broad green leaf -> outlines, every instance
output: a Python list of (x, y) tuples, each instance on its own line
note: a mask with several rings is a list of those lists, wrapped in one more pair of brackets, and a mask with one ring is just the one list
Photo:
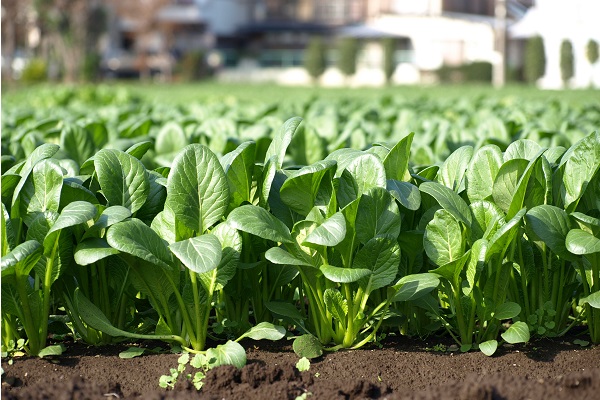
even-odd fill
[(473, 216), (473, 221), (471, 233), (471, 240), (475, 241), (479, 239), (488, 239), (495, 234), (499, 227), (505, 223), (504, 218), (504, 214), (494, 203), (484, 200), (476, 201), (469, 205)]
[(40, 350), (38, 354), (37, 355), (41, 358), (51, 356), (57, 356), (63, 354), (63, 353), (66, 349), (65, 345), (63, 344), (55, 344), (57, 345), (53, 345), (47, 346)]
[(562, 158), (560, 166), (564, 167), (563, 174), (563, 185), (561, 188), (561, 196), (564, 202), (566, 211), (574, 211), (572, 204), (576, 204), (586, 190), (587, 186), (600, 167), (600, 132), (594, 132), (580, 140), (569, 148)]
[(294, 134), (302, 121), (302, 118), (298, 117), (294, 117), (287, 120), (273, 139), (266, 153), (264, 162), (265, 166), (272, 156), (278, 156), (275, 160), (276, 169), (281, 169), (286, 152)]
[(258, 183), (259, 199), (259, 205), (264, 208), (268, 209), (269, 205), (268, 201), (273, 183), (273, 182), (278, 171), (277, 166), (277, 156), (274, 155), (266, 162), (263, 168), (261, 176)]
[(472, 221), (472, 217), (470, 209), (463, 199), (456, 193), (450, 189), (436, 182), (424, 182), (419, 187), (420, 191), (428, 194), (435, 198), (442, 208), (452, 214), (456, 220), (463, 222), (468, 229), (470, 228)]
[(518, 139), (510, 144), (507, 148), (505, 152), (503, 157), (505, 161), (516, 159), (524, 159), (530, 161), (536, 158), (539, 153), (542, 149), (540, 145), (532, 140), (526, 139)]
[(170, 244), (169, 247), (175, 256), (190, 270), (199, 274), (207, 272), (217, 268), (221, 260), (222, 252), (221, 244), (218, 238), (211, 234), (206, 234)]
[(80, 317), (86, 324), (95, 329), (114, 337), (124, 337), (137, 339), (160, 340), (170, 340), (179, 342), (181, 344), (186, 345), (182, 338), (174, 335), (145, 335), (128, 332), (114, 327), (98, 307), (93, 304), (90, 300), (85, 297), (78, 287), (74, 294), (74, 300)]
[(63, 181), (62, 169), (54, 159), (47, 159), (39, 162), (35, 165), (32, 172), (27, 178), (19, 194), (15, 191), (15, 196), (19, 195), (20, 207), (20, 214), (28, 225), (38, 213), (42, 213), (48, 210), (57, 212), (59, 209), (61, 192)]
[(50, 256), (55, 245), (58, 239), (59, 231), (74, 226), (85, 223), (90, 220), (94, 219), (97, 213), (97, 209), (94, 205), (84, 201), (76, 201), (66, 206), (62, 211), (55, 222), (50, 229), (44, 239), (44, 252), (46, 256)]
[[(217, 284), (224, 287), (228, 281), (233, 278), (237, 269), (242, 250), (242, 238), (239, 232), (227, 223), (220, 223), (211, 233), (221, 242), (222, 252), (221, 260), (217, 268), (217, 273), (216, 280)], [(220, 287), (218, 286), (216, 290), (220, 290)]]
[(521, 308), (519, 304), (512, 302), (506, 302), (498, 306), (497, 306), (494, 312), (493, 317), (499, 320), (511, 319), (519, 315), (521, 311)]
[(486, 239), (478, 239), (472, 244), (469, 260), (466, 266), (466, 280), (467, 284), (462, 287), (463, 294), (468, 296), (474, 288), (477, 279), (477, 275), (484, 267), (488, 243)]
[(149, 192), (146, 201), (142, 207), (137, 211), (136, 216), (138, 218), (145, 221), (150, 221), (160, 212), (164, 209), (167, 193), (166, 189), (167, 181), (161, 174), (155, 171), (148, 171), (149, 183)]
[(281, 248), (277, 247), (273, 247), (268, 250), (265, 254), (265, 258), (270, 261), (274, 264), (284, 265), (301, 266), (311, 266), (311, 264), (303, 260), (298, 258)]
[(530, 334), (528, 325), (522, 321), (518, 321), (511, 325), (508, 330), (501, 334), (501, 337), (507, 342), (511, 344), (528, 342), (530, 338)]
[(589, 233), (596, 235), (600, 235), (600, 219), (592, 217), (579, 212), (575, 212), (570, 214), (570, 215), (574, 220), (577, 224), (579, 228)]
[(481, 352), (485, 354), (487, 356), (492, 356), (496, 351), (498, 346), (498, 342), (495, 340), (489, 340), (479, 344), (479, 348)]
[(100, 233), (99, 232), (111, 226), (128, 218), (132, 216), (131, 210), (125, 207), (116, 205), (108, 207), (104, 210), (94, 224), (85, 232), (84, 238), (90, 237)]
[(385, 168), (386, 176), (389, 179), (406, 182), (410, 181), (411, 177), (409, 169), (410, 150), (414, 136), (414, 132), (411, 133), (398, 142), (389, 152), (384, 159), (383, 162)]
[(347, 319), (348, 307), (347, 300), (345, 300), (339, 290), (330, 288), (325, 290), (323, 296), (326, 309), (330, 312), (333, 317), (339, 321), (344, 325), (346, 325)]
[(153, 145), (153, 143), (149, 141), (142, 141), (131, 146), (125, 150), (125, 154), (126, 153), (134, 157), (139, 160), (143, 159), (142, 158)]
[(442, 277), (449, 281), (453, 286), (457, 286), (460, 284), (459, 279), (460, 276), (471, 255), (471, 250), (467, 250), (462, 256), (446, 264), (442, 265), (435, 269), (428, 271)]
[(492, 193), (495, 204), (507, 213), (517, 191), (521, 177), (524, 175), (529, 163), (526, 159), (513, 159), (507, 161), (501, 166), (495, 179), (493, 185)]
[(486, 261), (490, 259), (490, 257), (496, 254), (504, 255), (510, 244), (515, 238), (521, 224), (522, 219), (526, 212), (526, 208), (523, 208), (512, 218), (498, 229), (494, 235), (489, 239), (488, 250), (486, 257)]
[(65, 207), (69, 204), (75, 201), (85, 201), (92, 204), (98, 205), (99, 202), (95, 195), (88, 189), (74, 179), (72, 178), (65, 178), (63, 182), (60, 199), (59, 209), (63, 209)]
[(323, 347), (318, 338), (310, 334), (306, 334), (296, 338), (293, 343), (293, 349), (296, 354), (300, 357), (305, 357), (309, 359), (320, 357), (323, 353)]
[(4, 203), (1, 203), (2, 215), (0, 221), (0, 256), (4, 256), (8, 254), (12, 248), (16, 247), (16, 238), (11, 219), (5, 206)]
[(326, 278), (333, 282), (344, 283), (348, 283), (355, 282), (372, 274), (372, 270), (364, 268), (349, 268), (337, 267), (325, 264), (320, 267), (321, 271)]
[(180, 124), (173, 122), (168, 122), (160, 129), (156, 137), (156, 141), (154, 146), (157, 154), (171, 154), (179, 152), (189, 143), (184, 131)]
[(263, 208), (251, 205), (244, 205), (233, 210), (229, 215), (227, 221), (233, 227), (241, 231), (249, 233), (262, 238), (276, 242), (288, 243), (292, 243), (292, 238), (288, 229), (283, 223)]
[(557, 207), (550, 205), (540, 205), (529, 210), (525, 216), (526, 225), (530, 232), (532, 231), (535, 235), (531, 235), (530, 239), (538, 238), (546, 244), (553, 252), (561, 257), (568, 259), (571, 257), (565, 245), (565, 241), (570, 229), (570, 220), (568, 214), (563, 210)]
[(9, 206), (12, 204), (12, 200), (15, 192), (15, 190), (22, 178), (19, 174), (10, 174), (6, 173), (2, 175), (1, 180), (0, 186), (1, 190), (1, 199), (2, 203)]
[(588, 296), (580, 299), (580, 305), (587, 304), (596, 309), (600, 309), (600, 291), (595, 291), (597, 292), (592, 293)]
[(424, 238), (424, 247), (428, 257), (438, 266), (443, 266), (461, 257), (464, 253), (464, 240), (461, 226), (451, 213), (443, 209), (436, 211), (436, 212), (433, 220), (426, 227)]
[(316, 228), (305, 238), (303, 245), (307, 245), (309, 244), (333, 247), (340, 243), (345, 238), (346, 232), (346, 220), (341, 212), (337, 212)]
[(27, 157), (26, 161), (21, 170), (22, 171), (21, 176), (26, 178), (29, 173), (34, 166), (39, 162), (45, 159), (48, 159), (52, 157), (57, 153), (60, 148), (58, 144), (45, 143), (38, 147)]
[(189, 229), (196, 232), (196, 234), (202, 234), (223, 217), (229, 203), (229, 192), (227, 180), (224, 172), (215, 154), (206, 145), (192, 144), (184, 148), (176, 157), (168, 177), (166, 207), (172, 210), (176, 217), (180, 221)]
[(492, 195), (493, 184), (495, 180), (502, 163), (502, 154), (499, 148), (494, 145), (488, 145), (479, 149), (474, 155), (467, 169), (466, 175), (467, 185), (467, 191), (468, 197), (471, 203), (478, 200), (490, 199)]
[(459, 193), (464, 189), (465, 183), (464, 181), (466, 172), (473, 155), (473, 146), (464, 146), (459, 148), (449, 155), (439, 169), (437, 177), (439, 182), (455, 192)]
[(332, 160), (325, 160), (302, 168), (292, 174), (283, 184), (280, 190), (281, 200), (289, 207), (296, 212), (302, 215), (307, 215), (314, 206), (323, 179), (327, 179), (331, 180), (336, 168), (336, 162)]
[(400, 262), (400, 247), (396, 240), (392, 240), (382, 237), (375, 237), (367, 242), (356, 254), (351, 268), (362, 270), (362, 269), (371, 270), (372, 274), (362, 279), (359, 283), (367, 294), (382, 287), (385, 287), (395, 280)]
[(600, 253), (600, 238), (597, 237), (583, 230), (579, 229), (573, 229), (568, 232), (566, 239), (566, 249), (570, 252), (574, 254), (581, 255), (589, 254)]
[(369, 190), (361, 196), (355, 222), (356, 236), (363, 244), (375, 237), (381, 236), (396, 240), (400, 233), (401, 225), (401, 219), (399, 210), (397, 204), (386, 189), (376, 187)]
[(243, 334), (237, 339), (238, 341), (245, 337), (250, 338), (256, 340), (261, 340), (265, 339), (274, 341), (279, 340), (285, 337), (286, 330), (281, 326), (275, 325), (271, 323), (267, 322), (261, 322), (247, 331)]
[(140, 220), (134, 218), (130, 220), (124, 221), (113, 225), (108, 229), (107, 236), (107, 241), (110, 246), (124, 253), (127, 253), (156, 265), (167, 269), (172, 262), (172, 256), (165, 241), (158, 236), (158, 234)]
[(301, 357), (296, 364), (296, 368), (301, 372), (304, 372), (309, 370), (310, 368), (310, 362), (308, 358), (304, 357)]
[(149, 190), (148, 173), (142, 163), (136, 158), (126, 153), (112, 149), (102, 149), (94, 157), (94, 164), (97, 177), (103, 194), (107, 200), (109, 206), (120, 205), (129, 209), (134, 213), (144, 204), (147, 198)]
[(353, 177), (357, 184), (358, 190), (358, 194), (363, 194), (375, 187), (386, 188), (386, 179), (385, 168), (382, 162), (374, 155), (368, 153), (364, 153), (350, 162), (346, 168), (346, 169)]
[(429, 293), (438, 287), (440, 281), (438, 275), (431, 273), (423, 273), (417, 274), (408, 275), (402, 278), (392, 287), (395, 292), (391, 300), (392, 302), (401, 301), (409, 301), (417, 299)]
[(253, 177), (256, 149), (256, 143), (252, 142), (244, 142), (238, 146), (235, 150), (223, 156), (220, 161), (226, 175), (229, 187), (230, 199), (229, 205), (232, 210), (245, 202), (252, 202)]
[(83, 127), (72, 124), (65, 124), (60, 135), (60, 144), (62, 149), (67, 152), (70, 158), (76, 161), (77, 164), (80, 165), (95, 153), (96, 149), (92, 136)]
[(409, 210), (414, 211), (418, 210), (421, 204), (421, 197), (419, 189), (411, 183), (387, 179), (386, 187), (390, 194), (404, 207)]
[(295, 306), (289, 303), (281, 301), (272, 301), (265, 304), (265, 305), (273, 314), (290, 319), (290, 320), (295, 322), (298, 321), (302, 321), (304, 317), (303, 317)]
[(91, 238), (84, 240), (77, 245), (75, 249), (74, 258), (75, 262), (79, 265), (84, 266), (88, 265), (112, 255), (118, 254), (120, 252), (113, 248), (102, 238)]
[(216, 361), (211, 362), (211, 366), (215, 367), (223, 365), (232, 365), (238, 368), (242, 368), (246, 363), (246, 354), (244, 348), (238, 343), (230, 340), (223, 345), (219, 345), (214, 348), (210, 348), (206, 350), (206, 357), (210, 360), (214, 359)]
[(1, 258), (0, 264), (1, 268), (1, 275), (3, 279), (7, 276), (15, 274), (16, 271), (21, 275), (26, 276), (36, 264), (42, 255), (43, 249), (40, 243), (34, 240), (29, 240), (20, 244), (9, 253)]
[(129, 359), (133, 358), (138, 357), (144, 354), (145, 350), (144, 348), (136, 347), (129, 347), (129, 348), (119, 353), (119, 358), (124, 359)]

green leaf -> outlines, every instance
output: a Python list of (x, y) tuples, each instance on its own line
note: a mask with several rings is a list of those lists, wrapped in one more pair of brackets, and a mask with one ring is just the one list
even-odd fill
[(332, 315), (335, 318), (339, 321), (345, 326), (347, 321), (346, 322), (346, 318), (348, 311), (348, 307), (347, 300), (345, 300), (339, 290), (330, 288), (326, 289), (323, 295), (324, 301), (326, 308)]
[(489, 340), (487, 341), (479, 344), (479, 348), (483, 354), (484, 353), (487, 356), (492, 356), (496, 351), (498, 346), (498, 342), (495, 340)]
[(480, 200), (491, 198), (493, 185), (499, 170), (503, 162), (500, 149), (494, 145), (488, 145), (480, 148), (474, 155), (469, 165), (466, 173), (467, 187), (467, 191), (468, 197), (471, 203)]
[(310, 368), (310, 362), (308, 358), (304, 357), (303, 357), (296, 363), (296, 367), (300, 372), (304, 372), (309, 370)]
[[(531, 159), (523, 171), (517, 171), (517, 176), (515, 177), (513, 173), (509, 173), (510, 179), (516, 180), (516, 185), (509, 184), (505, 186), (503, 185), (510, 181), (501, 180), (498, 189), (498, 193), (496, 190), (496, 183), (501, 176), (506, 177), (503, 173), (504, 166), (513, 162), (515, 160), (510, 160), (502, 166), (498, 174), (497, 179), (494, 183), (493, 194), (494, 199), (500, 207), (506, 212), (507, 218), (512, 218), (523, 208), (529, 182), (531, 176), (545, 149), (541, 149), (536, 156)], [(508, 208), (503, 208), (503, 205), (499, 204), (496, 198), (496, 193), (504, 201), (504, 206), (506, 206), (506, 200), (508, 200)], [(522, 168), (523, 163), (519, 163), (520, 167), (518, 169)]]
[(175, 215), (176, 219), (182, 223), (189, 229), (199, 234), (205, 233), (209, 228), (223, 217), (229, 204), (229, 194), (228, 183), (224, 171), (215, 154), (205, 145), (193, 144), (185, 147), (176, 157), (168, 177), (167, 190), (167, 197), (165, 203), (165, 208), (169, 208)]
[(392, 240), (397, 240), (401, 229), (401, 219), (399, 210), (397, 204), (386, 189), (376, 187), (369, 190), (361, 196), (356, 217), (355, 227), (356, 231), (356, 237), (364, 244), (373, 238), (380, 236), (388, 238)]
[(570, 229), (570, 220), (568, 214), (563, 210), (557, 207), (550, 205), (540, 205), (529, 210), (525, 216), (526, 225), (530, 232), (533, 231), (535, 235), (531, 235), (530, 239), (537, 237), (542, 241), (556, 254), (563, 258), (568, 259), (572, 258), (566, 247), (565, 242)]
[(252, 142), (244, 142), (238, 146), (235, 150), (223, 156), (220, 161), (225, 173), (229, 187), (230, 199), (229, 206), (232, 210), (245, 202), (252, 202), (252, 194), (253, 174), (256, 150), (256, 143)]
[(597, 253), (600, 253), (600, 238), (594, 236), (588, 232), (580, 229), (573, 229), (568, 232), (566, 239), (566, 249), (570, 252), (574, 254), (581, 255)]
[(536, 159), (542, 149), (540, 145), (532, 140), (526, 139), (519, 139), (509, 144), (504, 154), (504, 160), (506, 161), (514, 159), (524, 159), (530, 161)]
[(431, 273), (423, 273), (419, 274), (414, 274), (408, 275), (402, 278), (392, 287), (395, 292), (392, 298), (391, 302), (402, 301), (408, 301), (415, 300), (429, 293), (438, 287), (440, 281), (438, 275)]
[(126, 221), (120, 222), (110, 227), (107, 233), (107, 241), (110, 246), (124, 253), (130, 254), (134, 256), (167, 269), (172, 262), (172, 256), (165, 241), (158, 236), (153, 230), (138, 219), (132, 219)]
[(411, 133), (398, 142), (389, 152), (386, 156), (383, 161), (387, 178), (390, 179), (407, 182), (411, 179), (409, 168), (410, 150), (414, 136), (414, 132)]
[(37, 241), (33, 240), (29, 240), (18, 245), (8, 254), (1, 258), (0, 265), (2, 279), (6, 276), (12, 275), (16, 272), (23, 276), (28, 275), (31, 270), (42, 256), (43, 250), (42, 245)]
[(400, 247), (396, 240), (392, 240), (382, 237), (375, 237), (367, 242), (356, 254), (352, 266), (353, 269), (364, 269), (371, 270), (372, 274), (358, 282), (367, 294), (382, 287), (389, 285), (395, 279), (398, 272), (398, 267), (400, 263)]
[(94, 157), (94, 164), (97, 177), (99, 183), (103, 194), (107, 200), (109, 205), (120, 205), (129, 209), (133, 213), (140, 209), (147, 199), (149, 188), (148, 173), (142, 163), (136, 158), (124, 152), (113, 149), (102, 149)]
[(288, 228), (279, 220), (263, 208), (252, 205), (244, 205), (233, 210), (229, 215), (227, 221), (235, 228), (241, 231), (249, 233), (262, 238), (276, 242), (288, 243), (292, 243), (292, 238)]
[(593, 132), (576, 143), (569, 148), (562, 158), (560, 166), (564, 168), (563, 173), (563, 186), (559, 189), (567, 211), (574, 211), (573, 206), (581, 197), (585, 191), (589, 183), (600, 167), (600, 132)]
[(275, 325), (271, 323), (267, 322), (261, 322), (247, 331), (238, 338), (237, 341), (241, 340), (243, 338), (250, 338), (254, 340), (267, 340), (276, 341), (281, 339), (285, 336), (286, 330), (281, 326)]
[(333, 247), (342, 242), (346, 235), (346, 220), (341, 212), (337, 212), (312, 231), (304, 240), (303, 245), (309, 245), (309, 244)]
[(325, 160), (302, 168), (292, 174), (282, 185), (280, 191), (281, 200), (294, 211), (302, 215), (307, 215), (315, 205), (320, 187), (323, 179), (331, 180), (335, 172), (337, 164), (334, 160)]
[(13, 195), (14, 197), (15, 190), (21, 180), (21, 176), (17, 174), (10, 174), (6, 173), (2, 175), (1, 180), (0, 186), (1, 190), (1, 200), (3, 204), (11, 206)]
[(333, 282), (346, 283), (355, 282), (365, 277), (369, 276), (373, 272), (369, 269), (363, 268), (349, 268), (337, 267), (325, 264), (320, 267), (321, 271), (326, 278)]
[(501, 208), (507, 214), (519, 186), (520, 179), (525, 173), (529, 164), (528, 160), (522, 159), (512, 159), (504, 163), (500, 168), (493, 184), (492, 193), (495, 204)]
[(418, 210), (421, 204), (421, 197), (419, 189), (411, 183), (388, 179), (386, 184), (386, 188), (392, 196), (394, 198), (404, 207), (409, 210), (414, 211)]
[(352, 176), (356, 182), (358, 190), (358, 194), (361, 195), (375, 187), (386, 188), (386, 178), (385, 167), (379, 158), (372, 154), (364, 153), (350, 162), (346, 168), (346, 169)]
[(129, 348), (119, 353), (119, 358), (124, 359), (129, 359), (133, 358), (138, 357), (144, 354), (145, 350), (144, 348), (136, 347), (129, 347)]
[(506, 302), (496, 307), (494, 312), (493, 317), (499, 320), (511, 319), (519, 315), (521, 311), (521, 308), (519, 304), (512, 302)]
[(117, 205), (108, 207), (104, 210), (94, 224), (88, 229), (84, 235), (83, 239), (93, 236), (97, 234), (102, 230), (107, 228), (132, 216), (131, 210), (125, 207)]
[(119, 251), (111, 247), (104, 238), (89, 238), (79, 243), (75, 249), (74, 259), (77, 264), (81, 266), (85, 266), (97, 262), (97, 261), (119, 253)]
[(56, 212), (59, 210), (61, 190), (62, 190), (63, 178), (62, 169), (55, 160), (50, 159), (40, 161), (34, 166), (33, 171), (27, 178), (20, 193), (15, 192), (15, 196), (19, 195), (20, 201), (20, 214), (24, 219), (26, 224), (30, 224), (37, 214), (48, 210)]
[(473, 222), (471, 232), (471, 240), (475, 241), (479, 239), (488, 239), (495, 234), (499, 227), (505, 223), (504, 218), (504, 213), (494, 203), (484, 200), (476, 201), (470, 204), (470, 208), (473, 216)]
[(300, 326), (303, 326), (303, 317), (295, 306), (289, 303), (281, 301), (272, 301), (265, 304), (265, 305), (270, 312), (276, 315), (286, 318)]
[(69, 124), (65, 124), (61, 132), (60, 141), (61, 148), (66, 151), (70, 158), (76, 161), (77, 164), (80, 165), (93, 155), (96, 150), (96, 148), (92, 137), (87, 130), (80, 126), (67, 123)]
[(62, 355), (66, 348), (64, 344), (58, 344), (54, 345), (51, 345), (44, 348), (39, 351), (38, 356), (39, 357), (41, 358), (49, 356), (55, 356)]
[(157, 134), (155, 144), (154, 146), (157, 154), (172, 154), (181, 151), (185, 146), (189, 144), (188, 140), (182, 127), (177, 122), (168, 122), (161, 128)]
[(143, 142), (136, 143), (131, 146), (125, 150), (125, 153), (130, 155), (134, 157), (139, 160), (143, 159), (142, 158), (153, 145), (154, 144), (150, 141), (141, 141)]
[(270, 160), (272, 156), (278, 156), (275, 160), (276, 169), (281, 169), (283, 161), (285, 157), (286, 151), (290, 143), (295, 132), (302, 121), (302, 118), (298, 117), (294, 117), (287, 120), (273, 139), (267, 150), (264, 161), (265, 165)]
[[(239, 232), (232, 227), (227, 223), (220, 223), (211, 233), (217, 237), (221, 244), (222, 248), (222, 253), (221, 260), (217, 269), (216, 283), (221, 286), (221, 287), (225, 286), (228, 281), (233, 278), (237, 269), (242, 250), (242, 238)], [(216, 290), (221, 290), (218, 285)]]
[(452, 214), (444, 209), (436, 211), (436, 212), (433, 220), (426, 227), (424, 238), (424, 247), (428, 257), (438, 266), (443, 266), (461, 257), (464, 253), (464, 241), (461, 228), (459, 223)]
[(232, 365), (238, 368), (242, 368), (246, 363), (246, 354), (244, 348), (239, 343), (229, 340), (223, 345), (219, 345), (214, 348), (210, 348), (206, 350), (206, 357), (210, 360), (214, 359), (210, 366), (214, 367), (225, 365)]
[(464, 181), (466, 172), (473, 154), (473, 146), (464, 146), (459, 148), (449, 155), (439, 169), (437, 177), (439, 182), (455, 192), (459, 193), (464, 189), (465, 183)]
[(206, 234), (195, 237), (171, 244), (168, 246), (175, 256), (190, 270), (199, 274), (207, 272), (217, 268), (221, 260), (222, 254), (222, 249), (221, 244), (218, 238), (211, 234)]
[(466, 267), (466, 279), (467, 285), (464, 285), (462, 289), (464, 295), (468, 296), (474, 288), (478, 275), (484, 267), (488, 243), (486, 239), (478, 239), (472, 244), (468, 263)]
[(274, 264), (284, 265), (301, 266), (307, 266), (309, 267), (313, 265), (305, 261), (296, 257), (285, 250), (281, 248), (277, 247), (273, 247), (268, 250), (265, 254), (265, 258)]
[(518, 321), (511, 325), (508, 330), (501, 334), (501, 337), (507, 342), (511, 344), (528, 342), (530, 338), (530, 333), (528, 325), (522, 321)]
[(488, 251), (486, 254), (486, 260), (489, 260), (492, 256), (497, 254), (504, 255), (512, 241), (514, 240), (519, 230), (522, 219), (526, 212), (526, 208), (523, 208), (512, 218), (498, 229), (494, 235), (490, 239), (488, 245)]
[(320, 357), (323, 353), (323, 347), (318, 338), (310, 334), (306, 334), (296, 338), (293, 343), (293, 349), (296, 354), (300, 357), (305, 357), (309, 359)]
[(599, 309), (600, 309), (600, 291), (597, 291), (592, 293), (588, 296), (580, 299), (580, 305), (587, 304), (589, 304), (592, 308)]
[(453, 215), (455, 219), (464, 223), (467, 228), (470, 228), (472, 221), (472, 217), (470, 209), (463, 199), (456, 193), (450, 189), (436, 182), (424, 182), (419, 187), (420, 191), (428, 194), (435, 198), (435, 199), (440, 205), (440, 206)]

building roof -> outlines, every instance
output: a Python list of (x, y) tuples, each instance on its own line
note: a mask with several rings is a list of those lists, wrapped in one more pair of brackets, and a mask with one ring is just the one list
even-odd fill
[(171, 4), (160, 9), (156, 15), (156, 20), (160, 22), (176, 23), (181, 24), (197, 24), (204, 23), (205, 19), (199, 7), (194, 4)]

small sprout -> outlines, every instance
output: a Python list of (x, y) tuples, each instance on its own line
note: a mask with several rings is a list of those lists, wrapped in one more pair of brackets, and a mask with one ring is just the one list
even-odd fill
[(589, 342), (584, 340), (578, 339), (577, 339), (573, 341), (573, 343), (582, 347), (588, 346), (589, 344)]
[(137, 347), (129, 347), (128, 349), (119, 353), (119, 358), (126, 359), (128, 359), (140, 356), (144, 353), (145, 349)]
[(301, 372), (308, 371), (310, 368), (310, 361), (308, 358), (304, 357), (302, 357), (296, 364), (296, 368)]
[(306, 392), (301, 395), (296, 397), (295, 400), (306, 400), (308, 396), (310, 396), (313, 394), (310, 392)]
[(321, 373), (317, 372), (314, 374), (315, 378), (319, 378), (320, 374)]

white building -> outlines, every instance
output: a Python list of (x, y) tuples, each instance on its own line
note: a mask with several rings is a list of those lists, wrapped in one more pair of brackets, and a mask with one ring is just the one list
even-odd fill
[(574, 75), (570, 83), (570, 87), (587, 87), (591, 84), (600, 88), (600, 61), (592, 66), (588, 61), (586, 55), (586, 47), (590, 38), (600, 44), (600, 1), (596, 0), (536, 0), (534, 7), (530, 8), (526, 15), (510, 29), (510, 35), (515, 38), (527, 38), (538, 35), (543, 38), (546, 58), (546, 72), (539, 82), (539, 86), (545, 88), (559, 88), (563, 86), (560, 69), (560, 48), (563, 40), (570, 40), (573, 46), (574, 60)]

